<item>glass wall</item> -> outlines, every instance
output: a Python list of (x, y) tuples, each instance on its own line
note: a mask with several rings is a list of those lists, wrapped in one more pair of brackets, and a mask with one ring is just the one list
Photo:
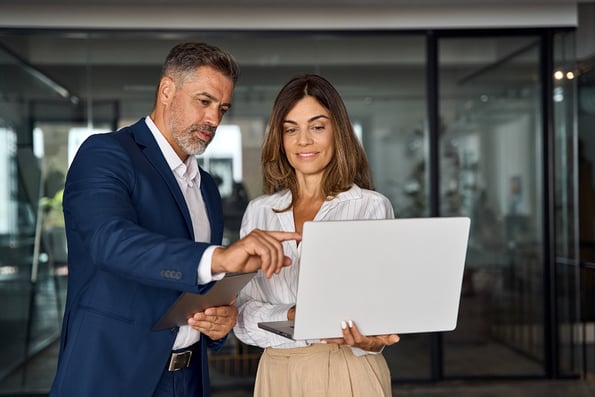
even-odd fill
[(543, 149), (539, 44), (539, 38), (535, 36), (519, 37), (446, 38), (439, 40), (440, 88), (440, 212), (442, 216), (461, 215), (470, 216), (472, 225), (465, 274), (466, 282), (461, 304), (462, 321), (456, 331), (445, 335), (445, 371), (449, 376), (476, 375), (544, 375), (544, 323), (543, 301), (544, 258), (542, 254), (543, 240)]
[[(545, 175), (544, 105), (541, 61), (544, 35), (533, 32), (476, 36), (472, 31), (464, 38), (432, 36), (422, 32), (183, 33), (151, 34), (132, 32), (17, 34), (0, 31), (0, 145), (0, 201), (0, 293), (11, 308), (0, 313), (0, 330), (8, 336), (0, 339), (0, 391), (27, 391), (33, 388), (26, 363), (43, 347), (55, 367), (56, 344), (66, 283), (66, 251), (60, 207), (64, 177), (77, 146), (91, 132), (107, 131), (132, 123), (151, 112), (162, 60), (173, 45), (186, 40), (203, 40), (231, 51), (243, 68), (234, 96), (234, 105), (200, 163), (219, 179), (224, 203), (225, 242), (234, 242), (247, 201), (261, 194), (260, 147), (275, 94), (287, 80), (298, 74), (312, 72), (326, 76), (340, 91), (369, 157), (377, 189), (390, 198), (398, 217), (466, 215), (473, 220), (458, 327), (452, 333), (407, 335), (396, 345), (384, 350), (395, 382), (438, 380), (445, 378), (508, 376), (545, 376), (550, 345), (544, 340), (549, 307), (545, 306), (545, 264), (549, 259), (544, 238), (547, 213), (541, 198), (548, 194)], [(213, 388), (250, 387), (261, 350), (239, 343), (232, 334), (223, 352), (210, 355)], [(44, 376), (36, 376), (36, 389), (48, 389), (53, 377), (52, 369)], [(438, 114), (432, 114), (429, 92), (438, 93)], [(432, 193), (437, 191), (439, 214), (432, 213), (430, 204)], [(426, 54), (429, 41), (437, 45), (437, 60)], [(563, 113), (560, 123), (572, 123), (572, 114)], [(560, 131), (561, 140), (572, 136), (572, 130)], [(439, 178), (433, 179), (429, 170), (437, 165)], [(437, 87), (430, 76), (432, 69), (437, 71)], [(438, 150), (438, 165), (431, 157), (432, 150)], [(436, 132), (428, 120), (439, 119)], [(571, 288), (566, 292), (571, 299), (578, 292)], [(568, 213), (566, 218), (570, 223), (577, 214)]]
[(20, 367), (28, 358), (33, 356), (55, 341), (59, 334), (63, 297), (59, 292), (62, 281), (55, 270), (53, 259), (45, 248), (43, 238), (45, 216), (54, 205), (43, 198), (41, 155), (35, 152), (29, 122), (30, 115), (28, 105), (32, 97), (39, 96), (54, 98), (58, 95), (42, 80), (37, 70), (9, 51), (0, 48), (0, 186), (0, 294), (2, 302), (0, 313), (0, 380), (9, 377), (18, 369), (22, 369), (13, 379), (14, 385), (36, 384), (36, 378), (28, 373), (26, 366)]
[[(577, 69), (574, 55), (576, 46), (574, 34), (560, 32), (552, 36), (553, 45), (552, 50), (553, 74), (550, 80), (553, 87), (552, 103), (553, 125), (551, 138), (554, 142), (553, 151), (550, 155), (553, 159), (553, 201), (551, 207), (554, 231), (550, 243), (556, 258), (549, 267), (552, 281), (552, 290), (555, 297), (552, 322), (558, 325), (552, 332), (551, 341), (558, 346), (555, 350), (558, 354), (555, 358), (559, 366), (550, 369), (563, 375), (573, 374), (574, 369), (581, 366), (584, 352), (578, 349), (586, 341), (581, 324), (580, 303), (581, 296), (593, 297), (592, 290), (580, 288), (580, 259), (578, 210), (588, 209), (589, 205), (579, 206), (578, 183), (578, 165), (581, 160), (578, 150), (577, 119)], [(579, 295), (575, 294), (577, 290), (584, 291)]]
[(579, 74), (577, 87), (578, 91), (578, 104), (577, 108), (578, 116), (578, 165), (579, 189), (578, 196), (580, 212), (579, 225), (580, 240), (579, 245), (581, 267), (580, 272), (580, 283), (582, 292), (581, 299), (581, 318), (586, 327), (581, 334), (588, 343), (586, 351), (585, 363), (588, 373), (595, 373), (595, 235), (595, 208), (593, 204), (595, 200), (595, 134), (592, 129), (595, 124), (595, 63), (592, 58), (578, 65)]

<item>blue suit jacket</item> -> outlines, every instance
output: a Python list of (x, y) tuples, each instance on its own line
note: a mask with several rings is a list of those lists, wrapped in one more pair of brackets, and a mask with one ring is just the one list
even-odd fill
[[(223, 221), (220, 195), (216, 184), (209, 174), (201, 170), (201, 190), (210, 220), (212, 244), (194, 242), (192, 223), (184, 198), (176, 180), (144, 120), (117, 132), (90, 136), (81, 146), (68, 172), (63, 203), (68, 244), (68, 293), (63, 324), (58, 368), (50, 396), (151, 396), (167, 363), (178, 328), (152, 332), (152, 326), (183, 291), (203, 293), (212, 285), (197, 286), (197, 266), (205, 249), (210, 245), (222, 243)], [(202, 363), (203, 396), (209, 395), (206, 347), (219, 348), (224, 340), (214, 341), (201, 334), (200, 358)]]

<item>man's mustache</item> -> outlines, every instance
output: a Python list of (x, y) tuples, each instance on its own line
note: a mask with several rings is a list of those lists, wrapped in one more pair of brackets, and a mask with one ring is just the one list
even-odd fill
[(209, 132), (213, 135), (215, 134), (217, 127), (215, 127), (211, 125), (192, 125), (190, 129), (191, 132), (200, 131), (205, 131)]

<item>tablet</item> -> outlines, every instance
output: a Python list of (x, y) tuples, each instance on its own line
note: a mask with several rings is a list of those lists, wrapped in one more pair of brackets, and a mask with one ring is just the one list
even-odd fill
[(216, 281), (214, 286), (205, 294), (199, 294), (187, 292), (183, 292), (162, 317), (153, 327), (154, 331), (186, 325), (188, 318), (192, 317), (194, 313), (200, 312), (210, 307), (223, 306), (228, 305), (235, 297), (238, 293), (254, 276), (257, 272), (250, 272), (248, 273), (228, 273), (225, 277), (220, 280)]

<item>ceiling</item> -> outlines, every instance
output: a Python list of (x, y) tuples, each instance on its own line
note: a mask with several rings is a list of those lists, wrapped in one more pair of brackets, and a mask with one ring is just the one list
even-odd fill
[[(400, 38), (385, 32), (374, 32), (374, 40), (369, 39), (369, 32), (353, 33), (349, 41), (332, 33), (319, 32), (313, 40), (305, 40), (299, 32), (291, 30), (271, 35), (270, 31), (252, 32), (248, 41), (243, 30), (235, 34), (209, 30), (198, 33), (200, 25), (195, 30), (175, 29), (175, 24), (168, 19), (162, 22), (163, 29), (118, 29), (113, 31), (70, 27), (66, 29), (3, 29), (2, 15), (0, 11), (0, 65), (11, 68), (0, 74), (11, 78), (0, 78), (0, 91), (13, 98), (26, 94), (31, 99), (60, 99), (60, 91), (74, 103), (79, 98), (90, 98), (94, 101), (110, 100), (119, 103), (136, 103), (120, 110), (131, 115), (144, 114), (151, 105), (160, 66), (166, 53), (175, 43), (185, 40), (204, 40), (220, 46), (235, 55), (242, 67), (242, 75), (236, 91), (236, 97), (246, 100), (262, 97), (271, 98), (288, 76), (309, 71), (328, 73), (340, 79), (344, 75), (343, 90), (362, 96), (362, 89), (378, 99), (385, 95), (394, 95), (395, 85), (402, 92), (419, 81), (412, 81), (410, 76), (417, 75), (422, 79), (425, 60), (425, 44), (423, 30), (419, 34), (419, 40), (412, 40), (410, 35), (404, 35)], [(373, 13), (374, 6), (424, 6), (467, 5), (471, 7), (527, 4), (539, 8), (545, 5), (576, 4), (575, 0), (303, 0), (298, 2), (286, 0), (227, 0), (224, 7), (275, 7), (275, 14), (282, 15), (284, 8), (299, 6), (315, 15), (316, 6), (349, 6), (368, 7)], [(98, 6), (131, 7), (144, 10), (150, 5), (169, 11), (174, 5), (213, 6), (213, 2), (197, 0), (0, 0), (0, 10), (25, 10), (32, 16), (31, 7), (67, 7), (75, 9)], [(471, 48), (469, 43), (461, 43), (452, 63), (485, 65), (507, 54), (507, 50), (484, 44)], [(367, 82), (350, 81), (352, 75), (344, 70), (356, 66)], [(3, 60), (2, 47), (16, 62)], [(64, 24), (73, 23), (73, 18), (63, 15)], [(398, 51), (386, 51), (386, 48), (398, 48)], [(477, 53), (489, 58), (477, 59)], [(48, 98), (49, 86), (53, 92)]]
[[(384, 5), (436, 5), (459, 4), (467, 5), (490, 4), (532, 4), (536, 5), (547, 4), (570, 4), (595, 2), (595, 0), (298, 0), (225, 0), (225, 6), (271, 6), (298, 5), (302, 6), (307, 5), (338, 5), (342, 6), (351, 5), (362, 5), (366, 6), (383, 4)], [(76, 5), (86, 4), (93, 5), (106, 5), (110, 4), (127, 5), (161, 5), (170, 7), (176, 5), (213, 5), (213, 0), (2, 0), (2, 4), (48, 5), (46, 4), (57, 5), (61, 4)]]

